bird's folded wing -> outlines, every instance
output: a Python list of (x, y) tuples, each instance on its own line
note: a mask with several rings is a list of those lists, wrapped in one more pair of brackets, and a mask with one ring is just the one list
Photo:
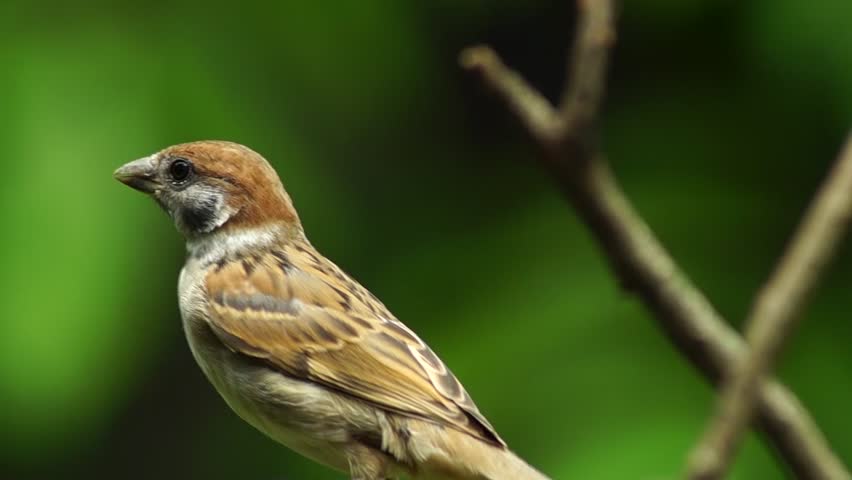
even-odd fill
[(285, 247), (270, 253), (212, 267), (206, 278), (206, 288), (211, 299), (210, 320), (212, 329), (229, 348), (239, 353), (264, 360), (288, 375), (317, 383), (388, 410), (418, 417), (450, 426), (497, 445), (505, 445), (455, 377), (430, 349), (412, 332), (393, 317), (379, 301), (330, 262), (304, 247)]

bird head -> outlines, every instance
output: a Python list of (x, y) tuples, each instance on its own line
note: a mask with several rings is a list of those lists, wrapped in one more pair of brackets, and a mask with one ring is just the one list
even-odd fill
[(114, 177), (123, 183), (152, 197), (173, 219), (178, 230), (189, 240), (220, 231), (277, 225), (300, 232), (301, 227), (297, 213), (275, 170), (260, 154), (242, 145), (220, 141), (201, 141), (171, 146), (152, 155), (127, 163), (115, 171)]

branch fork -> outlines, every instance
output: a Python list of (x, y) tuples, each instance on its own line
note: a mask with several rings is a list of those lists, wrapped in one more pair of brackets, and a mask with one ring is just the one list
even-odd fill
[(742, 433), (755, 413), (760, 428), (780, 456), (798, 478), (842, 480), (852, 479), (803, 405), (792, 392), (770, 377), (772, 367), (801, 307), (846, 229), (852, 214), (852, 138), (813, 204), (772, 278), (758, 297), (749, 322), (745, 341), (716, 311), (701, 291), (689, 281), (620, 189), (596, 141), (598, 116), (602, 100), (609, 52), (616, 40), (614, 0), (577, 0), (579, 18), (574, 46), (567, 62), (567, 80), (558, 109), (503, 62), (489, 46), (474, 46), (462, 51), (459, 62), (494, 92), (519, 122), (541, 152), (540, 160), (597, 240), (620, 282), (634, 292), (651, 312), (674, 345), (712, 382), (721, 386), (719, 410), (690, 458), (686, 475), (690, 480), (709, 480), (721, 477), (727, 469)]

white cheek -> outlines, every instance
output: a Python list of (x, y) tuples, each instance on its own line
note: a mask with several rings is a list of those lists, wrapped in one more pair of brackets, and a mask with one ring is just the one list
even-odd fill
[(237, 213), (237, 209), (234, 208), (227, 203), (223, 194), (219, 194), (216, 200), (216, 213), (213, 219), (212, 226), (209, 231), (211, 231), (221, 226), (228, 221), (231, 217)]

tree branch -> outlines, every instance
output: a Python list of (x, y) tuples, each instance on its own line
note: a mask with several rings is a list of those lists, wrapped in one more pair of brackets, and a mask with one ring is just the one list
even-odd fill
[[(689, 282), (626, 198), (611, 173), (594, 140), (596, 118), (603, 96), (603, 86), (609, 48), (615, 40), (613, 0), (577, 0), (580, 16), (576, 43), (569, 62), (570, 73), (560, 109), (556, 109), (518, 74), (504, 65), (495, 52), (486, 46), (472, 47), (461, 52), (460, 61), (464, 68), (474, 73), (498, 95), (520, 122), (541, 152), (541, 160), (600, 244), (617, 276), (626, 288), (636, 293), (657, 319), (669, 338), (692, 363), (713, 382), (717, 382), (747, 354), (747, 345), (715, 310), (700, 291)], [(759, 387), (759, 416), (761, 427), (778, 452), (800, 478), (829, 479), (846, 479), (850, 477), (805, 409), (791, 392), (774, 380), (765, 380)]]
[(615, 22), (616, 10), (614, 2), (606, 0), (579, 0), (577, 4), (578, 10), (577, 36), (570, 56), (567, 62), (566, 83), (563, 92), (560, 109), (563, 117), (566, 121), (566, 134), (575, 133), (578, 138), (589, 137), (595, 125), (604, 95), (606, 73), (610, 48), (614, 45), (616, 39)]
[(740, 439), (753, 414), (760, 380), (771, 370), (786, 339), (791, 335), (798, 317), (824, 268), (831, 258), (847, 229), (852, 213), (852, 134), (843, 151), (804, 217), (787, 250), (779, 262), (774, 273), (757, 296), (750, 316), (746, 323), (746, 336), (752, 351), (740, 360), (722, 389), (716, 414), (690, 456), (687, 475), (691, 479), (719, 479), (728, 468)]

